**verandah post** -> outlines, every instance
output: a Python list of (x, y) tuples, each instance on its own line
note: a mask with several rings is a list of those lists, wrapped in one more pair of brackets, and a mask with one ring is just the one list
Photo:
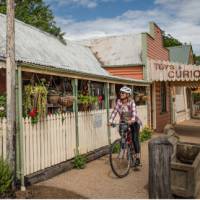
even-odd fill
[(72, 80), (73, 90), (73, 96), (75, 97), (75, 101), (73, 103), (73, 112), (75, 112), (75, 122), (76, 138), (76, 154), (79, 153), (79, 136), (78, 121), (78, 79), (74, 79)]
[[(16, 175), (16, 159), (15, 161), (16, 154), (15, 143), (16, 121), (16, 82), (15, 84), (16, 79), (16, 75), (15, 54), (15, 20), (14, 18), (15, 14), (15, 10), (14, 8), (15, 4), (14, 0), (7, 0), (7, 22), (6, 43), (6, 80), (7, 102), (7, 124), (6, 145), (6, 157), (11, 169), (14, 174), (15, 177)], [(13, 183), (13, 187), (14, 189), (14, 185)]]
[(18, 66), (17, 73), (17, 84), (18, 88), (17, 93), (17, 116), (18, 114), (17, 121), (17, 129), (16, 146), (17, 154), (19, 154), (19, 156), (17, 156), (17, 170), (20, 170), (17, 172), (19, 172), (21, 184), (21, 190), (23, 191), (25, 190), (24, 173), (24, 149), (23, 132), (23, 127), (22, 122), (23, 124), (22, 115), (23, 117), (22, 110), (22, 75), (21, 66)]
[[(107, 112), (107, 123), (109, 123), (109, 83), (105, 83), (104, 85), (105, 93), (105, 105)], [(111, 144), (111, 133), (110, 128), (111, 127), (107, 126), (108, 140), (108, 144)]]

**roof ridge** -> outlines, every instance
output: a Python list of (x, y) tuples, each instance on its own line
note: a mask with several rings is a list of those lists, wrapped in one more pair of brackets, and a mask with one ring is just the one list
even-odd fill
[(101, 39), (112, 38), (120, 37), (125, 36), (132, 36), (141, 35), (141, 33), (126, 33), (124, 34), (110, 35), (105, 36), (101, 36), (97, 37), (99, 36), (84, 39), (76, 40), (74, 41), (88, 41)]

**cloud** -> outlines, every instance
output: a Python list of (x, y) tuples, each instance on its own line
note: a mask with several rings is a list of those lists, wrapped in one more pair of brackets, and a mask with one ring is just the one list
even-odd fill
[[(66, 34), (65, 38), (75, 39), (73, 40), (81, 39), (85, 39), (89, 37), (95, 37), (109, 35), (113, 35), (131, 33), (149, 32), (148, 25), (149, 21), (153, 21), (157, 23), (165, 32), (170, 34), (184, 43), (192, 43), (194, 52), (200, 55), (200, 17), (199, 13), (200, 1), (198, 0), (155, 0), (154, 3), (154, 9), (145, 10), (128, 10), (120, 15), (116, 17), (110, 18), (98, 18), (93, 20), (83, 21), (77, 21), (71, 17), (61, 18), (57, 18), (56, 20)], [(110, 0), (103, 0), (108, 1)]]
[[(57, 3), (58, 6), (68, 5), (69, 6), (79, 6), (91, 9), (91, 8), (95, 8), (101, 3), (106, 3), (115, 2), (118, 0), (45, 0), (47, 4)], [(124, 0), (122, 1), (126, 1), (128, 0)]]

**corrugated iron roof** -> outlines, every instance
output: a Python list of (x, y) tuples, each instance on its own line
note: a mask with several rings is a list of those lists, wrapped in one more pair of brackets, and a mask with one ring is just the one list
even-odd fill
[[(15, 21), (16, 41), (16, 60), (24, 62), (48, 66), (76, 71), (105, 76), (109, 76), (108, 72), (102, 68), (100, 64), (92, 53), (90, 49), (84, 46), (71, 41), (67, 41), (67, 45), (62, 44), (58, 39), (51, 35), (36, 28), (26, 24), (18, 20)], [(6, 15), (0, 14), (0, 56), (5, 56), (6, 48)]]
[(103, 66), (116, 66), (135, 65), (137, 64), (142, 65), (142, 57), (141, 59), (142, 51), (142, 41), (141, 34), (128, 34), (126, 35), (110, 36), (93, 39), (84, 40), (82, 41), (78, 41), (78, 42), (87, 46), (91, 48), (97, 59), (100, 61)]
[(191, 45), (182, 45), (180, 46), (168, 47), (170, 56), (170, 61), (172, 62), (176, 62), (185, 64), (189, 64), (189, 58), (191, 47)]

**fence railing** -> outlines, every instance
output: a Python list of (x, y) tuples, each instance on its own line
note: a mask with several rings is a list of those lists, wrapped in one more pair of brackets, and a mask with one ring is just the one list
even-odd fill
[[(75, 156), (76, 144), (76, 126), (75, 113), (67, 113), (65, 114), (50, 115), (45, 118), (40, 120), (37, 124), (32, 125), (30, 117), (23, 119), (22, 123), (23, 131), (22, 130), (23, 138), (23, 148), (24, 166), (24, 170), (25, 176), (32, 173), (46, 168), (70, 159)], [(100, 111), (82, 112), (78, 112), (78, 124), (79, 146), (79, 152), (82, 154), (89, 152), (104, 146), (108, 145), (107, 117), (107, 110), (98, 110)], [(0, 156), (6, 157), (6, 119), (0, 119)], [(142, 116), (141, 120), (145, 123), (147, 116), (147, 112), (145, 107), (138, 107), (138, 113)], [(118, 129), (114, 128), (115, 129), (111, 129), (111, 142), (112, 142), (119, 137)]]

